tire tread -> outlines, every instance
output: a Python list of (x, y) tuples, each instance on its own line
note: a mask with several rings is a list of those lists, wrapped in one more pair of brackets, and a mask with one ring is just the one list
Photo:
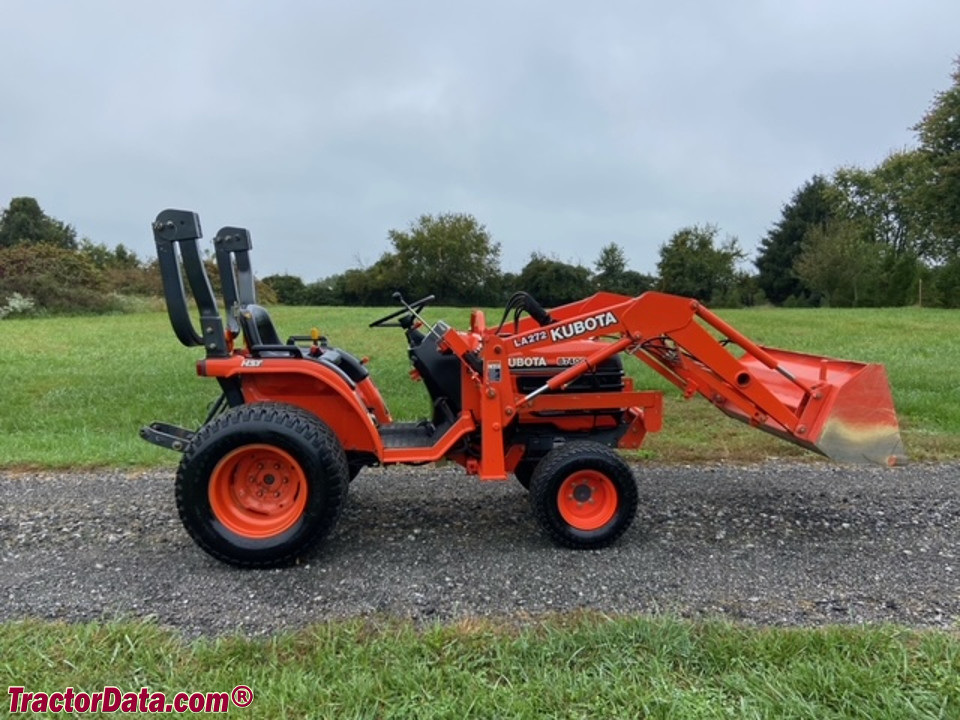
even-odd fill
[[(203, 550), (220, 561), (243, 568), (264, 568), (291, 564), (314, 547), (331, 532), (343, 511), (349, 482), (349, 471), (346, 455), (335, 433), (315, 415), (293, 405), (266, 402), (239, 406), (219, 415), (199, 430), (185, 452), (177, 471), (175, 487), (175, 497), (179, 515), (189, 535)], [(210, 543), (197, 531), (189, 517), (189, 501), (186, 496), (189, 480), (186, 476), (189, 468), (210, 446), (246, 425), (253, 426), (257, 424), (267, 427), (279, 427), (294, 433), (308, 445), (332, 480), (326, 488), (323, 517), (318, 530), (283, 552), (269, 557), (248, 557), (225, 553)], [(270, 443), (269, 436), (258, 439)]]
[[(605, 445), (591, 441), (573, 441), (551, 450), (537, 465), (530, 482), (530, 499), (535, 518), (539, 525), (555, 544), (574, 549), (594, 549), (608, 546), (617, 540), (630, 526), (635, 516), (638, 502), (636, 482), (631, 469), (615, 450)], [(561, 481), (575, 470), (599, 467), (618, 486), (619, 504), (616, 521), (612, 527), (588, 533), (576, 530), (567, 525), (560, 517), (556, 504), (556, 497)]]

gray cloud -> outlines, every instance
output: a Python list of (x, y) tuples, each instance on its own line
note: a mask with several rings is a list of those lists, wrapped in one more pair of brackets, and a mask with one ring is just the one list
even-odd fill
[(867, 2), (608, 3), (277, 2), (170, 2), (150, 5), (96, 0), (83, 2), (7, 2), (0, 25), (0, 98), (0, 205), (17, 195), (35, 195), (46, 211), (98, 242), (125, 245), (150, 256), (149, 220), (164, 206), (188, 207), (201, 213), (208, 235), (222, 224), (246, 225), (253, 231), (260, 274), (288, 271), (310, 280), (375, 260), (388, 248), (386, 233), (428, 212), (460, 211), (473, 213), (503, 245), (504, 270), (519, 270), (534, 249), (590, 264), (604, 242), (620, 242), (635, 270), (653, 272), (659, 244), (684, 225), (713, 221), (752, 250), (796, 188), (811, 176), (849, 164), (869, 166), (913, 140), (911, 131), (938, 89), (947, 88), (960, 20), (960, 4), (946, 0)]

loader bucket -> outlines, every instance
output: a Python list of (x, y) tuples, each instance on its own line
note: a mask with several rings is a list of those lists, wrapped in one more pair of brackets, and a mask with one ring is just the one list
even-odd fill
[(885, 368), (881, 365), (841, 360), (765, 347), (764, 351), (776, 362), (777, 367), (771, 368), (748, 353), (739, 360), (752, 378), (762, 384), (796, 415), (797, 423), (792, 429), (766, 418), (759, 423), (734, 407), (721, 407), (728, 414), (840, 462), (863, 463), (868, 462), (891, 466), (906, 463), (906, 456), (899, 430), (899, 425)]

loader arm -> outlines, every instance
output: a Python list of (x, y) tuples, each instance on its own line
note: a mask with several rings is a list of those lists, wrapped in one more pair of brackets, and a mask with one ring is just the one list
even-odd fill
[(529, 351), (574, 338), (610, 338), (612, 342), (555, 376), (531, 394), (514, 399), (519, 407), (533, 407), (543, 393), (558, 391), (617, 352), (629, 352), (681, 389), (687, 399), (699, 393), (728, 416), (841, 462), (873, 462), (892, 466), (906, 460), (885, 369), (881, 366), (761, 347), (695, 300), (651, 291), (636, 298), (601, 293), (573, 304), (550, 310), (554, 323), (541, 327), (527, 321), (519, 326), (520, 332), (505, 340), (508, 347)]

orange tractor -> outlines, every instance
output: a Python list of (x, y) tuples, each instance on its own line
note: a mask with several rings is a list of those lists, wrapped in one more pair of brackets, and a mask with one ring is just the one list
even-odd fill
[[(432, 404), (432, 416), (419, 422), (394, 422), (364, 362), (316, 332), (282, 340), (265, 309), (257, 303), (250, 257), (250, 234), (242, 228), (223, 227), (212, 241), (227, 314), (222, 317), (197, 244), (202, 232), (197, 214), (165, 209), (153, 225), (169, 317), (181, 343), (205, 348), (205, 356), (197, 362), (198, 375), (217, 379), (223, 394), (197, 432), (160, 422), (141, 429), (143, 439), (184, 453), (176, 477), (176, 503), (186, 529), (200, 547), (222, 561), (251, 568), (293, 563), (330, 533), (341, 514), (350, 481), (364, 466), (426, 463), (450, 459), (484, 480), (505, 480), (511, 473), (528, 489), (536, 521), (554, 542), (576, 549), (608, 546), (627, 530), (636, 512), (637, 490), (632, 471), (616, 450), (639, 448), (647, 434), (661, 429), (662, 393), (638, 390), (623, 370), (621, 354), (631, 354), (676, 385), (687, 399), (698, 393), (727, 415), (839, 461), (899, 463), (905, 455), (884, 367), (758, 346), (695, 300), (650, 291), (636, 298), (601, 292), (575, 303), (545, 310), (525, 292), (513, 295), (498, 327), (488, 327), (482, 311), (473, 310), (469, 330), (455, 330), (441, 321), (429, 323), (422, 315), (432, 296), (408, 303), (395, 294), (400, 309), (370, 323), (370, 327), (397, 327), (405, 335), (414, 378), (422, 380)], [(184, 277), (199, 312), (200, 328), (193, 326)]]

